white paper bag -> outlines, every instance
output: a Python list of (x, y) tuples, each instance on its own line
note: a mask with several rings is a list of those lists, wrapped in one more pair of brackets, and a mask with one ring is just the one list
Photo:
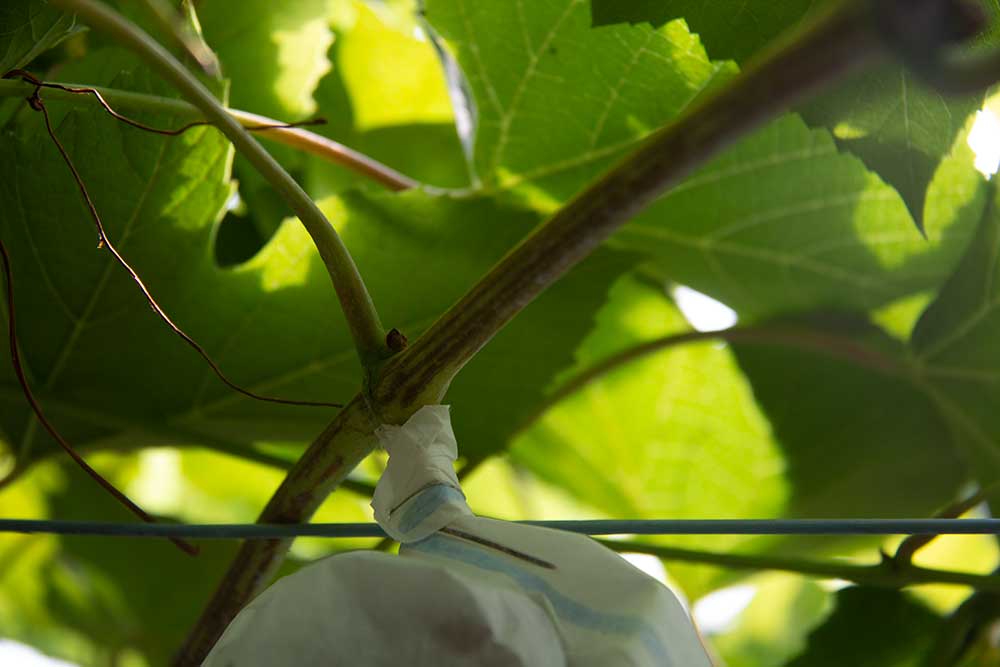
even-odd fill
[(276, 582), (237, 616), (204, 663), (205, 667), (246, 667), (354, 665), (428, 667), (450, 666), (711, 667), (711, 663), (684, 608), (667, 588), (589, 538), (560, 531), (476, 517), (470, 512), (451, 464), (458, 453), (446, 405), (421, 408), (403, 427), (382, 427), (377, 435), (391, 457), (372, 501), (376, 518), (389, 535), (402, 542), (399, 556), (359, 551), (326, 558)]

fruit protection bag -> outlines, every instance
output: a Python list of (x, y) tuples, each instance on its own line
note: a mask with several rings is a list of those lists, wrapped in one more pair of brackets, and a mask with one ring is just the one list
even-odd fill
[(399, 555), (363, 551), (330, 556), (283, 578), (257, 597), (235, 618), (203, 664), (207, 667), (323, 666), (502, 667), (711, 667), (711, 662), (684, 608), (668, 588), (589, 538), (571, 533), (477, 517), (470, 510), (453, 469), (457, 448), (447, 405), (422, 407), (404, 426), (382, 426), (376, 433), (390, 459), (372, 500), (376, 521), (401, 544)]

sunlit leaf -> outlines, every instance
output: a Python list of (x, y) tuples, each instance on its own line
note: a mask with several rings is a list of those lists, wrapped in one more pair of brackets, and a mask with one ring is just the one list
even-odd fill
[(856, 155), (899, 192), (918, 226), (922, 227), (928, 188), (941, 161), (950, 151), (954, 140), (964, 127), (970, 114), (982, 105), (983, 94), (948, 98), (928, 87), (899, 65), (886, 65), (856, 74), (847, 81), (805, 104), (800, 111), (808, 123), (829, 127), (839, 147)]
[(973, 234), (983, 202), (981, 177), (971, 170), (971, 155), (966, 147), (941, 166), (926, 217), (924, 238), (916, 229), (899, 194), (853, 156), (839, 152), (827, 132), (808, 129), (796, 116), (786, 116), (746, 139), (697, 172), (618, 233), (614, 243), (650, 254), (661, 274), (721, 300), (745, 318), (822, 307), (868, 309), (940, 284), (947, 276)]
[(234, 106), (267, 116), (295, 120), (313, 113), (316, 108), (312, 95), (320, 79), (331, 68), (326, 53), (332, 42), (332, 35), (327, 18), (325, 0), (308, 0), (291, 3), (274, 3), (267, 0), (204, 2), (197, 6), (206, 42), (219, 54), (225, 76), (232, 80), (231, 99)]
[(453, 48), (473, 91), (478, 112), (478, 132), (475, 145), (475, 166), (486, 190), (516, 188), (535, 205), (550, 207), (569, 196), (649, 132), (676, 115), (704, 90), (722, 83), (735, 72), (731, 64), (710, 62), (697, 37), (689, 32), (683, 22), (674, 22), (655, 30), (648, 26), (610, 26), (592, 30), (587, 3), (580, 0), (541, 2), (474, 3), (467, 0), (431, 0), (426, 3), (427, 18)]
[(729, 667), (777, 667), (804, 650), (809, 633), (824, 620), (831, 610), (831, 595), (815, 582), (798, 576), (772, 573), (755, 577), (741, 586), (752, 586), (753, 598), (748, 607), (739, 614), (731, 627), (708, 635), (710, 644)]

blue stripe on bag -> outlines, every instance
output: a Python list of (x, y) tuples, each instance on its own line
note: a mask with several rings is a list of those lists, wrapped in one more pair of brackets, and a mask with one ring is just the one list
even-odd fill
[(451, 501), (465, 502), (465, 496), (460, 490), (448, 485), (439, 484), (427, 488), (421, 491), (404, 505), (403, 512), (398, 528), (404, 533), (408, 532), (416, 528), (444, 504)]
[(483, 569), (503, 574), (512, 578), (526, 591), (540, 593), (547, 598), (560, 618), (580, 627), (591, 631), (623, 635), (638, 635), (644, 647), (661, 665), (668, 666), (673, 664), (668, 655), (665, 647), (650, 624), (640, 618), (600, 611), (587, 606), (565, 595), (542, 578), (521, 568), (507, 560), (483, 550), (439, 534), (435, 534), (423, 540), (408, 544), (407, 548), (459, 561)]

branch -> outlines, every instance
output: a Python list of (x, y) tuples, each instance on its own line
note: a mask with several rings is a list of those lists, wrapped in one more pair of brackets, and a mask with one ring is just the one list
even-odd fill
[[(318, 436), (291, 470), (258, 519), (258, 523), (297, 523), (306, 521), (326, 498), (375, 447), (374, 429), (379, 425), (360, 394), (344, 408), (327, 428)], [(217, 589), (175, 658), (174, 665), (195, 667), (200, 665), (230, 622), (242, 608), (266, 586), (281, 563), (291, 544), (291, 539), (244, 541)]]
[(374, 395), (389, 421), (401, 421), (418, 406), (443, 393), (456, 373), (515, 315), (614, 232), (668, 190), (731, 143), (778, 114), (809, 91), (840, 76), (882, 51), (863, 2), (845, 2), (812, 26), (753, 63), (726, 86), (701, 99), (670, 124), (649, 136), (633, 153), (584, 190), (512, 250), (488, 274), (429, 328), (408, 350), (389, 361)]
[(121, 45), (133, 50), (170, 83), (230, 139), (234, 145), (285, 199), (311, 236), (329, 273), (343, 310), (362, 364), (367, 370), (376, 367), (389, 353), (384, 340), (385, 334), (371, 298), (350, 254), (333, 227), (313, 201), (280, 165), (178, 60), (142, 30), (116, 12), (97, 0), (51, 0), (51, 4), (65, 11), (75, 13), (92, 27), (106, 33)]
[[(398, 191), (421, 187), (422, 184), (365, 155), (324, 136), (298, 128), (282, 127), (261, 132), (260, 136), (311, 154), (333, 163), (338, 164), (379, 183), (391, 190)], [(67, 88), (76, 89), (84, 88), (94, 90), (116, 109), (170, 114), (183, 119), (200, 120), (205, 118), (196, 107), (182, 100), (109, 88), (68, 83), (57, 83)], [(237, 109), (227, 108), (228, 113), (244, 127), (281, 126), (280, 121)], [(82, 107), (91, 107), (94, 103), (85, 96), (56, 88), (46, 90), (46, 102), (66, 102)], [(34, 89), (30, 84), (20, 81), (0, 79), (0, 97), (29, 97)]]
[(730, 569), (783, 571), (817, 577), (841, 579), (862, 585), (897, 589), (919, 584), (945, 584), (969, 586), (977, 590), (996, 593), (1000, 592), (1000, 575), (984, 575), (920, 567), (910, 563), (902, 564), (896, 563), (890, 558), (884, 558), (880, 563), (872, 565), (857, 565), (811, 559), (765, 555), (724, 553), (655, 545), (630, 541), (596, 540), (601, 544), (616, 551), (648, 554), (667, 560), (711, 565)]

